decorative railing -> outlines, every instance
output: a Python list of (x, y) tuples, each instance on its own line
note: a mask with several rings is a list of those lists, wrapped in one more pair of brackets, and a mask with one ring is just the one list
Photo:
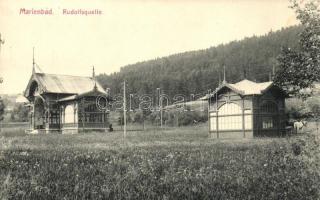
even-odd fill
[(59, 129), (60, 128), (60, 124), (49, 124), (49, 128), (52, 129)]
[(87, 122), (83, 123), (78, 123), (78, 127), (81, 128), (105, 128), (109, 125), (107, 123), (101, 122)]
[(79, 123), (66, 123), (62, 124), (62, 128), (70, 128), (74, 127), (83, 128), (106, 128), (108, 127), (108, 123), (106, 122), (87, 122), (81, 123), (81, 122)]

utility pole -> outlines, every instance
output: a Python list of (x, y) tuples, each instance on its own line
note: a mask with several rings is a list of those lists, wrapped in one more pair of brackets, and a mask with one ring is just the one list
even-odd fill
[(210, 89), (206, 92), (208, 92), (208, 109), (207, 107), (208, 111), (208, 133), (210, 138), (210, 130), (211, 132), (210, 127), (210, 120), (211, 122), (210, 117), (210, 104), (211, 100), (210, 102), (211, 98), (211, 95), (210, 97), (211, 93), (211, 89)]
[(124, 119), (124, 138), (126, 138), (126, 83), (124, 80), (123, 93), (123, 99), (124, 97), (123, 101), (123, 105), (124, 111), (123, 109)]
[(218, 133), (219, 129), (218, 122), (219, 122), (218, 117), (219, 117), (218, 112), (218, 88), (216, 88), (215, 91), (215, 95), (216, 99), (215, 104), (216, 102), (216, 129), (215, 127), (216, 130), (217, 138), (219, 138), (219, 131)]
[(163, 125), (162, 120), (163, 116), (162, 109), (162, 104), (161, 89), (159, 88), (157, 88), (158, 93), (159, 97), (159, 105), (160, 119), (160, 127), (162, 128)]
[(132, 102), (133, 94), (130, 93), (129, 96), (129, 110), (130, 112), (133, 111), (132, 106)]
[(161, 128), (163, 128), (163, 109), (162, 94), (162, 90), (160, 90), (160, 116)]

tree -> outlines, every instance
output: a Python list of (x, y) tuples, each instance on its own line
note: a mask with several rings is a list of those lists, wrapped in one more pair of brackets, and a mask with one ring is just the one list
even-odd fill
[(309, 111), (307, 104), (306, 106), (306, 101), (305, 101), (300, 98), (290, 98), (286, 100), (286, 112), (288, 116), (289, 119), (298, 120), (299, 120), (310, 117), (311, 116), (310, 109)]
[(0, 120), (1, 122), (4, 118), (5, 109), (5, 105), (1, 96), (0, 97)]
[[(295, 50), (299, 45), (299, 33), (301, 33), (303, 27), (299, 25), (281, 29), (277, 31), (273, 31), (261, 36), (246, 38), (240, 41), (236, 41), (202, 50), (179, 53), (166, 57), (140, 62), (122, 67), (119, 72), (116, 72), (109, 75), (103, 74), (96, 77), (104, 87), (112, 88), (112, 94), (122, 94), (122, 83), (124, 79), (128, 81), (128, 93), (140, 95), (155, 95), (156, 88), (160, 87), (171, 99), (178, 94), (186, 95), (188, 98), (192, 94), (198, 94), (217, 87), (219, 80), (219, 73), (222, 75), (224, 64), (226, 67), (226, 72), (227, 80), (233, 83), (239, 81), (245, 77), (260, 82), (268, 80), (273, 67), (276, 63), (277, 57), (281, 52), (281, 47), (288, 46)], [(241, 74), (238, 73), (241, 69)]]
[(316, 123), (316, 126), (317, 134), (319, 129), (320, 115), (320, 99), (315, 97), (311, 97), (313, 98), (309, 98), (306, 102), (308, 108), (313, 118)]
[(298, 0), (292, 0), (292, 7), (297, 14), (297, 19), (301, 22), (303, 29), (300, 34), (299, 43), (299, 50), (293, 50), (289, 48), (284, 48), (281, 54), (278, 58), (279, 65), (278, 67), (279, 69), (275, 77), (275, 83), (284, 88), (288, 93), (299, 97), (303, 97), (308, 96), (308, 93), (301, 92), (309, 88), (312, 88), (314, 83), (320, 80), (320, 11), (320, 5), (319, 1), (315, 1), (311, 0), (303, 4), (296, 1)]
[[(0, 97), (0, 122), (4, 119), (5, 107), (5, 105), (1, 96)], [(0, 130), (1, 132), (1, 128), (0, 126)]]
[(14, 107), (13, 111), (11, 113), (11, 117), (10, 115), (11, 121), (27, 122), (28, 120), (29, 112), (29, 108), (26, 106), (22, 104), (16, 104)]
[(132, 120), (134, 123), (138, 123), (143, 125), (143, 130), (145, 130), (145, 122), (147, 119), (148, 115), (152, 114), (151, 113), (151, 111), (149, 110), (141, 109), (143, 110), (139, 110), (133, 113)]

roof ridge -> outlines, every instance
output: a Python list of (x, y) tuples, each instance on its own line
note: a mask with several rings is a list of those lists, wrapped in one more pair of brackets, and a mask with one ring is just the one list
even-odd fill
[(88, 76), (73, 75), (61, 74), (46, 73), (34, 73), (37, 74), (52, 75), (60, 76), (64, 76), (77, 77), (88, 78), (92, 79), (92, 77)]
[(273, 81), (257, 82), (247, 79), (244, 79), (238, 82), (234, 83), (234, 85), (245, 81), (257, 84), (269, 83), (273, 83)]

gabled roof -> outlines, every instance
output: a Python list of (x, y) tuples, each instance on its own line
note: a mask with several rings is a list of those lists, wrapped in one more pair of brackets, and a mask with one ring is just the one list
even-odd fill
[[(250, 95), (261, 95), (263, 94), (269, 89), (273, 86), (275, 86), (272, 81), (260, 83), (258, 83), (245, 79), (241, 81), (234, 84), (226, 83), (226, 82), (220, 85), (219, 86), (214, 92), (209, 95), (205, 95), (207, 96), (201, 98), (201, 100), (207, 100), (207, 99), (212, 97), (223, 88), (228, 88), (233, 91), (243, 96)], [(281, 89), (280, 89), (281, 91), (283, 90)]]
[(49, 74), (43, 73), (34, 73), (31, 78), (28, 84), (27, 88), (25, 92), (25, 96), (29, 96), (29, 91), (31, 86), (34, 81), (36, 81), (40, 88), (42, 93), (48, 93), (69, 94), (80, 94), (92, 91), (96, 82), (97, 90), (102, 93), (106, 93), (100, 84), (94, 80), (94, 79), (90, 77), (86, 77), (66, 75)]
[(94, 87), (91, 91), (86, 92), (73, 95), (63, 98), (59, 99), (60, 102), (73, 100), (76, 99), (80, 98), (84, 96), (97, 96), (102, 95), (107, 98), (109, 99), (107, 100), (112, 100), (110, 96), (109, 95), (105, 95), (107, 94), (106, 92), (102, 92), (98, 90), (98, 89)]
[(73, 95), (63, 98), (62, 98), (57, 101), (61, 102), (64, 101), (68, 101), (76, 99), (78, 95)]
[(270, 81), (270, 82), (257, 83), (246, 79), (243, 80), (237, 83), (233, 84), (228, 84), (233, 87), (239, 91), (241, 91), (241, 94), (244, 95), (258, 95), (264, 93), (264, 91), (270, 87), (270, 86), (274, 83)]

